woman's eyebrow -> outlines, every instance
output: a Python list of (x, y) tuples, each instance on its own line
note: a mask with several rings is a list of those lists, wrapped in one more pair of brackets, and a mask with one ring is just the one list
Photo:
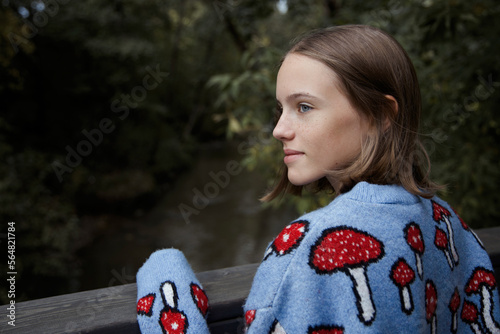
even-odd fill
[[(293, 101), (299, 99), (305, 98), (315, 100), (319, 100), (319, 98), (315, 97), (315, 96), (305, 92), (299, 92), (291, 94), (287, 96), (286, 97), (286, 101)], [(279, 103), (280, 102), (277, 98), (277, 102)]]

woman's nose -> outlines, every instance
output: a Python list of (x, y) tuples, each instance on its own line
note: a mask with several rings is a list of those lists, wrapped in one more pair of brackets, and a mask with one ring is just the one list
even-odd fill
[(273, 136), (277, 139), (281, 141), (289, 140), (293, 138), (294, 134), (290, 121), (285, 115), (284, 112), (279, 119), (273, 131)]

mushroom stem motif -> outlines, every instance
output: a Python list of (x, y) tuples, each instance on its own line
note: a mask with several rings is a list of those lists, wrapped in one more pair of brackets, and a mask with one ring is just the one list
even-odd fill
[(173, 308), (177, 308), (177, 304), (178, 298), (176, 287), (174, 282), (169, 281), (167, 281), (163, 283), (162, 282), (160, 290), (163, 301), (165, 306)]
[(500, 333), (500, 327), (492, 317), (492, 296), (490, 291), (496, 288), (496, 283), (495, 278), (493, 272), (487, 269), (480, 267), (475, 269), (473, 274), (467, 283), (465, 289), (466, 294), (470, 295), (473, 293), (479, 293), (481, 296), (481, 305), (482, 307), (481, 312), (485, 325), (490, 332), (495, 333)]
[(415, 254), (417, 272), (421, 280), (423, 279), (423, 273), (421, 257), (423, 255), (425, 248), (422, 233), (420, 227), (414, 222), (410, 222), (405, 228), (404, 232), (407, 243)]
[(368, 279), (366, 275), (366, 270), (362, 266), (357, 268), (349, 268), (348, 271), (350, 276), (353, 281), (354, 287), (354, 291), (358, 301), (358, 306), (360, 314), (360, 318), (367, 323), (371, 323), (375, 316), (375, 308), (373, 303), (370, 289), (368, 285)]
[(159, 322), (163, 333), (172, 334), (185, 334), (187, 330), (188, 326), (188, 320), (185, 314), (177, 309), (178, 296), (176, 287), (174, 283), (169, 281), (167, 281), (161, 284), (160, 291), (162, 296), (163, 302), (165, 306), (160, 313), (160, 317)]
[(359, 312), (358, 317), (365, 324), (371, 324), (375, 318), (376, 310), (374, 305), (366, 271), (366, 267), (370, 264), (377, 261), (384, 256), (384, 244), (372, 236), (362, 231), (352, 228), (344, 226), (340, 226), (334, 228), (326, 229), (311, 249), (309, 264), (318, 274), (332, 274), (338, 271), (341, 271), (347, 274), (353, 282), (353, 291), (356, 298), (356, 304)]
[(451, 330), (452, 334), (457, 332), (458, 318), (458, 310), (460, 306), (460, 296), (458, 290), (458, 288), (455, 288), (454, 292), (451, 298), (448, 306), (452, 314), (452, 321)]
[(425, 287), (425, 298), (426, 314), (426, 318), (427, 322), (431, 324), (431, 334), (435, 334), (437, 325), (436, 322), (437, 294), (436, 287), (432, 281), (428, 280)]
[(445, 255), (449, 265), (452, 270), (453, 270), (454, 266), (448, 250), (448, 239), (445, 232), (441, 229), (437, 227), (436, 228), (434, 245), (439, 249), (442, 250)]
[(277, 320), (275, 320), (272, 325), (271, 329), (270, 334), (287, 334), (284, 329), (281, 325)]
[(478, 320), (478, 311), (476, 306), (472, 303), (466, 300), (465, 299), (463, 306), (461, 314), (461, 318), (465, 323), (469, 324), (471, 328), (475, 334), (481, 334), (483, 333), (481, 329), (481, 327)]
[(482, 305), (482, 313), (486, 327), (493, 333), (498, 334), (500, 333), (500, 328), (499, 326), (493, 318), (492, 315), (492, 306), (491, 304), (492, 300), (490, 292), (487, 286), (483, 285), (481, 289), (481, 293), (482, 297), (481, 301)]
[(404, 258), (399, 258), (392, 267), (391, 274), (391, 278), (393, 282), (399, 289), (400, 297), (402, 306), (402, 310), (407, 314), (411, 314), (414, 308), (411, 292), (409, 288), (411, 283), (415, 280), (415, 273), (411, 267), (407, 263)]
[(456, 265), (460, 261), (454, 244), (454, 240), (453, 231), (449, 217), (451, 217), (451, 213), (445, 208), (434, 201), (431, 200), (432, 204), (433, 212), (433, 218), (436, 222), (440, 223), (440, 221), (444, 221), (447, 227), (449, 243), (454, 262)]
[(469, 231), (474, 237), (480, 246), (484, 249), (484, 245), (477, 235), (465, 222), (456, 212), (457, 211), (454, 211), (456, 216), (458, 217), (461, 224), (464, 230)]

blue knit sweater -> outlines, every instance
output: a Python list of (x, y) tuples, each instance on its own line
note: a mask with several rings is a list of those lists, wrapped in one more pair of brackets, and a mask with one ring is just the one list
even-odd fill
[[(255, 276), (251, 291), (244, 308), (248, 334), (279, 333), (295, 334), (370, 333), (500, 333), (500, 317), (499, 298), (490, 260), (477, 236), (444, 201), (436, 197), (430, 200), (415, 196), (398, 186), (382, 186), (360, 182), (349, 192), (339, 196), (325, 207), (304, 215), (287, 226), (271, 243)], [(141, 298), (154, 292), (151, 283), (156, 286), (165, 281), (174, 282), (180, 286), (188, 286), (196, 280), (188, 267), (177, 268), (169, 265), (180, 252), (165, 250), (154, 254), (138, 273), (138, 312)], [(204, 321), (196, 298), (192, 292), (175, 298), (190, 300), (182, 311), (190, 323)], [(143, 333), (161, 333), (161, 316), (156, 313), (151, 320), (139, 312), (138, 319)], [(208, 333), (208, 329), (196, 323), (183, 332), (163, 331), (163, 333)], [(153, 321), (158, 328), (156, 332), (145, 325)], [(153, 272), (149, 267), (162, 267), (161, 272)], [(173, 309), (162, 302), (161, 307)]]

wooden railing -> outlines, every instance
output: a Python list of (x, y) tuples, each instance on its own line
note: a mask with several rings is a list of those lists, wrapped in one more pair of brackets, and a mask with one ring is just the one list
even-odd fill
[[(64, 333), (107, 333), (136, 334), (140, 333), (136, 320), (136, 285), (131, 283), (123, 285), (29, 301), (16, 303), (16, 326), (10, 328), (17, 333), (55, 334)], [(197, 276), (206, 291), (211, 304), (211, 309), (208, 320), (212, 334), (241, 333), (243, 328), (242, 311), (242, 306), (250, 288), (258, 263), (198, 273)], [(496, 272), (497, 282), (499, 282), (500, 264), (500, 226), (476, 231), (489, 254)], [(7, 305), (2, 306), (0, 332), (9, 331), (6, 314)]]

